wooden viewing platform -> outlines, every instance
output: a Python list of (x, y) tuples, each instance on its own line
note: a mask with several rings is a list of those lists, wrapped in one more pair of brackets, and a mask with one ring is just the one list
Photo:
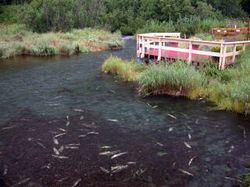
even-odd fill
[(236, 28), (213, 28), (212, 27), (211, 32), (216, 39), (220, 39), (237, 40), (249, 40), (250, 38), (250, 28), (248, 27), (243, 27), (239, 28), (235, 27)]
[(235, 63), (237, 55), (240, 55), (240, 52), (245, 50), (246, 46), (250, 45), (250, 41), (238, 41), (234, 42), (216, 41), (203, 41), (188, 39), (180, 39), (180, 33), (149, 33), (147, 34), (137, 34), (137, 57), (141, 59), (154, 59), (158, 61), (165, 60), (182, 60), (186, 61), (190, 64), (193, 62), (200, 63), (204, 62), (210, 59), (218, 63), (218, 67), (221, 71), (228, 65)]

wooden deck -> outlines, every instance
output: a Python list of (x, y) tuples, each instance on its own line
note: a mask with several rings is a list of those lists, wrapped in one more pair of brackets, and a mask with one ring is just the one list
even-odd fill
[(212, 27), (211, 32), (216, 39), (231, 40), (249, 40), (250, 38), (250, 28), (246, 27), (241, 27), (243, 28), (213, 28)]
[(141, 34), (137, 35), (137, 57), (143, 59), (154, 59), (158, 61), (163, 60), (167, 60), (171, 59), (176, 60), (178, 59), (186, 61), (190, 64), (193, 62), (201, 63), (210, 59), (218, 62), (218, 68), (222, 70), (229, 64), (235, 63), (237, 57), (241, 51), (245, 50), (246, 46), (250, 45), (250, 41), (225, 42), (223, 41), (218, 42), (212, 41), (204, 41), (185, 39), (180, 39), (180, 33), (151, 33), (147, 34)]

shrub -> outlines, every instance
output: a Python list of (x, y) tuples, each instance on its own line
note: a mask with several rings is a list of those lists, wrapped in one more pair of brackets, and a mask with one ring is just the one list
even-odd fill
[(173, 22), (172, 21), (166, 22), (161, 22), (152, 20), (147, 22), (146, 23), (141, 29), (137, 30), (138, 35), (139, 34), (142, 33), (159, 32), (174, 32), (176, 30)]

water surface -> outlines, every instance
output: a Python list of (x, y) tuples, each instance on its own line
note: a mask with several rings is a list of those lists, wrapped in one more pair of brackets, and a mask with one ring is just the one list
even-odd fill
[[(1, 61), (0, 67), (0, 184), (8, 186), (71, 186), (75, 185), (82, 186), (232, 186), (236, 185), (235, 177), (245, 172), (250, 165), (250, 153), (249, 120), (243, 116), (228, 112), (211, 110), (212, 104), (203, 100), (191, 101), (184, 98), (162, 97), (140, 98), (136, 92), (136, 85), (122, 82), (111, 76), (101, 73), (101, 63), (112, 54), (125, 59), (135, 58), (135, 41), (128, 39), (123, 50), (84, 54), (78, 56), (59, 58), (60, 57), (44, 58), (22, 57)], [(118, 158), (112, 159), (108, 156), (99, 155), (101, 152), (118, 150), (127, 153)], [(68, 157), (63, 159), (54, 157), (55, 153), (54, 148), (59, 149), (63, 146), (63, 151), (58, 155)], [(117, 173), (112, 173), (112, 167), (121, 166), (126, 167)], [(60, 141), (56, 145), (53, 137), (65, 133), (62, 137), (56, 138)], [(65, 148), (70, 144), (76, 144), (77, 149)], [(102, 146), (109, 146), (108, 150), (102, 150)]]

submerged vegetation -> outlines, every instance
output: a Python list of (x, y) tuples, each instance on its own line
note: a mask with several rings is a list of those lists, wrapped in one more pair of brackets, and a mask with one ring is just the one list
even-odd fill
[(25, 25), (15, 24), (9, 25), (1, 25), (0, 32), (0, 58), (7, 58), (19, 55), (49, 56), (54, 55), (69, 55), (92, 51), (100, 51), (109, 49), (120, 48), (123, 44), (120, 33), (119, 32), (111, 34), (111, 33), (107, 31), (88, 28), (82, 29), (75, 29), (70, 32), (63, 33), (61, 32), (52, 33), (52, 32), (40, 34), (35, 33), (27, 30)]
[(187, 65), (185, 62), (180, 61), (172, 63), (166, 63), (150, 65), (137, 64), (132, 61), (124, 61), (116, 57), (111, 57), (104, 62), (102, 71), (116, 75), (126, 81), (134, 81), (138, 83), (139, 87), (139, 94), (143, 96), (154, 95), (164, 95), (164, 94), (176, 96), (185, 96), (191, 99), (201, 98), (206, 98), (216, 104), (218, 109), (234, 111), (247, 114), (250, 113), (250, 80), (249, 76), (250, 72), (250, 56), (249, 49), (243, 54), (242, 54), (235, 67), (222, 71), (218, 70), (215, 64), (211, 62), (206, 63), (202, 68), (196, 69), (192, 66)]

